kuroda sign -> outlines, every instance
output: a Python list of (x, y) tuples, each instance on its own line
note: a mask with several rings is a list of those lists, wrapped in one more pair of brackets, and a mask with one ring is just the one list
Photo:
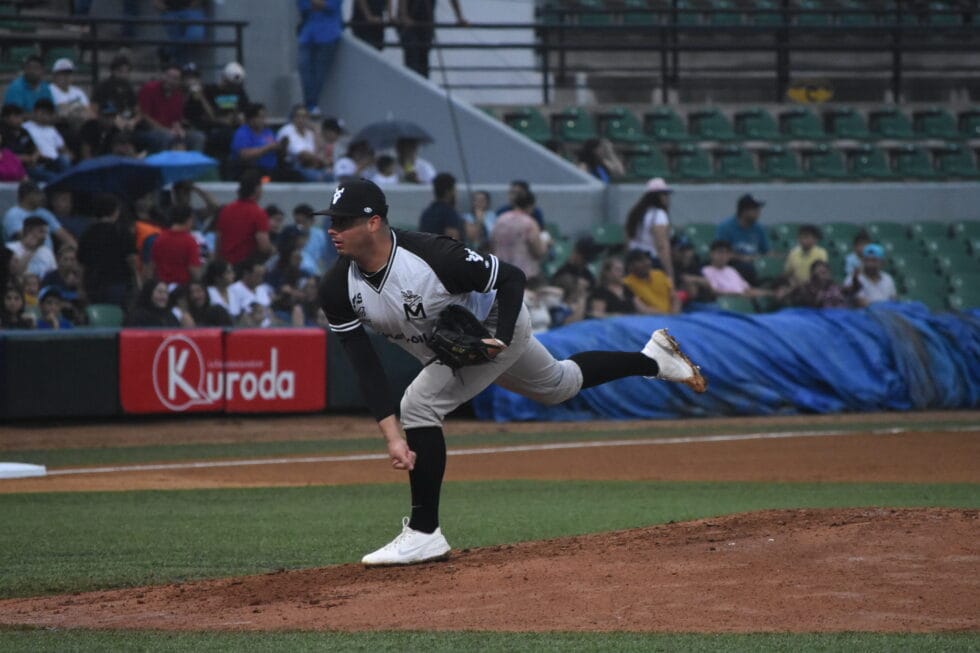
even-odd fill
[(326, 338), (323, 331), (316, 329), (243, 330), (225, 333), (215, 329), (176, 331), (123, 330), (120, 335), (120, 401), (126, 413), (205, 412), (296, 412), (321, 410), (325, 405)]

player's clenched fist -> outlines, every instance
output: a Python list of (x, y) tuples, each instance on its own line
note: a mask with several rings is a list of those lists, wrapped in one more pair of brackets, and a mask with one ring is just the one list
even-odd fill
[(387, 443), (388, 452), (391, 458), (392, 466), (394, 469), (411, 471), (414, 467), (416, 458), (416, 453), (410, 450), (406, 440), (400, 438), (395, 440), (389, 440)]

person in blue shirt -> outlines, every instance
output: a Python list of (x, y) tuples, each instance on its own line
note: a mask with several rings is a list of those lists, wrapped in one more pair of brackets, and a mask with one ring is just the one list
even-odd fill
[(37, 329), (42, 330), (56, 330), (71, 329), (75, 326), (62, 315), (62, 311), (63, 299), (61, 291), (57, 286), (48, 286), (41, 289), (39, 296), (39, 303), (41, 315), (37, 322)]
[(257, 168), (264, 174), (272, 175), (278, 168), (278, 152), (284, 147), (276, 142), (274, 134), (266, 125), (266, 111), (264, 105), (259, 103), (254, 103), (245, 108), (245, 123), (236, 130), (233, 137), (231, 147), (232, 156), (241, 166)]
[(301, 81), (304, 103), (311, 116), (320, 117), (319, 99), (328, 72), (332, 64), (343, 28), (342, 0), (297, 0), (301, 21), (298, 34), (299, 52), (298, 64)]
[(318, 276), (330, 268), (338, 257), (338, 253), (331, 239), (327, 238), (324, 230), (316, 225), (313, 206), (304, 203), (293, 207), (293, 217), (295, 224), (309, 237), (303, 252), (315, 263), (315, 267), (311, 274)]
[(53, 97), (48, 83), (43, 80), (44, 68), (42, 59), (36, 55), (31, 55), (25, 59), (21, 75), (11, 82), (4, 95), (3, 104), (12, 104), (20, 107), (26, 112), (32, 111), (37, 100), (43, 98), (53, 101)]
[(48, 234), (45, 245), (54, 251), (54, 246), (51, 238), (52, 234), (61, 247), (68, 245), (77, 247), (77, 241), (63, 226), (54, 214), (44, 207), (45, 197), (44, 193), (36, 183), (30, 180), (21, 182), (17, 191), (17, 203), (10, 207), (4, 214), (2, 224), (2, 233), (3, 241), (10, 241), (19, 238), (25, 220), (32, 215), (42, 218), (48, 224)]
[(769, 253), (771, 249), (769, 239), (763, 227), (758, 224), (764, 202), (760, 201), (748, 193), (738, 199), (735, 215), (723, 221), (717, 226), (715, 239), (730, 243), (733, 254), (730, 265), (735, 268), (750, 285), (757, 285), (756, 273), (753, 260)]

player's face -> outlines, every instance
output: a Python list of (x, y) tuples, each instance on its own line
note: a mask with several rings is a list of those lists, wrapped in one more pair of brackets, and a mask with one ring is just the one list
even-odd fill
[(370, 246), (370, 231), (367, 227), (369, 220), (359, 217), (346, 217), (336, 216), (331, 218), (331, 223), (328, 233), (339, 254), (352, 257), (356, 257)]

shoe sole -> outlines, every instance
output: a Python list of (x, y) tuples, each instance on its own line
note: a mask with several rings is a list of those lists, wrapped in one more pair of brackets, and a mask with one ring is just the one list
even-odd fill
[(682, 351), (678, 342), (665, 328), (662, 331), (667, 342), (675, 353), (693, 369), (694, 375), (690, 378), (679, 382), (689, 387), (697, 393), (705, 393), (708, 383), (706, 378), (701, 374), (699, 366), (693, 363), (687, 355)]
[(447, 561), (450, 557), (450, 551), (439, 555), (424, 559), (408, 562), (373, 563), (360, 563), (367, 568), (390, 567), (400, 567), (416, 565), (437, 562), (442, 562)]

